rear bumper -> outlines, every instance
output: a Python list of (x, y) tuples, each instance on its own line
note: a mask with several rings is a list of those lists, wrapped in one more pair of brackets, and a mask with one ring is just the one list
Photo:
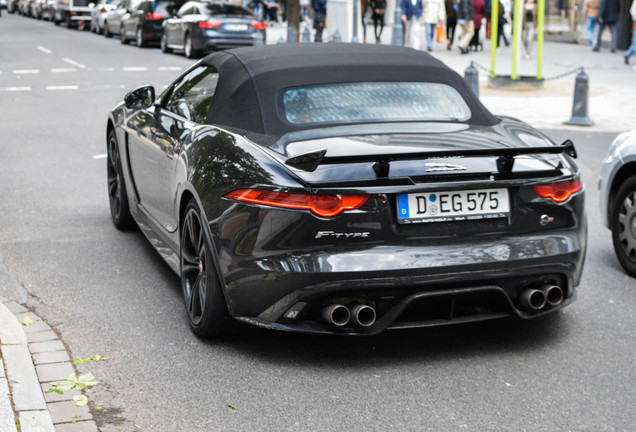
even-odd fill
[[(239, 34), (230, 36), (222, 34), (216, 34), (212, 36), (202, 35), (193, 39), (193, 47), (198, 50), (203, 51), (212, 51), (220, 49), (227, 49), (244, 46), (252, 46), (261, 42), (265, 45), (265, 38), (264, 33), (258, 32), (248, 34)], [(210, 32), (214, 34), (216, 32)]]
[[(336, 253), (314, 252), (274, 256), (242, 262), (234, 261), (229, 277), (225, 279), (227, 300), (233, 316), (253, 324), (282, 330), (315, 333), (352, 334), (375, 334), (387, 329), (422, 327), (482, 320), (509, 316), (524, 319), (540, 316), (557, 310), (571, 303), (575, 297), (575, 287), (579, 284), (586, 251), (586, 225), (584, 221), (578, 229), (564, 230), (540, 236), (504, 237), (494, 242), (459, 243), (443, 246), (433, 244), (407, 247), (376, 246), (368, 249)], [(321, 308), (329, 304), (342, 304), (347, 307), (358, 303), (373, 306), (378, 319), (371, 327), (335, 326), (320, 321)], [(526, 289), (539, 289), (550, 285), (559, 286), (563, 292), (563, 302), (535, 309), (525, 308), (520, 299)], [(225, 256), (220, 255), (222, 267)]]

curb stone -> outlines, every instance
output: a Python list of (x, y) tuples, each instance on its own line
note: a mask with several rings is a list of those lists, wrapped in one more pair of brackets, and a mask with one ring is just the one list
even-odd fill
[[(77, 406), (71, 397), (82, 393), (72, 390), (59, 395), (53, 393), (47, 394), (50, 382), (63, 379), (76, 372), (64, 345), (51, 328), (38, 316), (19, 303), (0, 297), (0, 402), (0, 431), (8, 431), (18, 430), (22, 432), (95, 432), (99, 430), (87, 406)], [(26, 315), (35, 323), (28, 326), (20, 324)]]

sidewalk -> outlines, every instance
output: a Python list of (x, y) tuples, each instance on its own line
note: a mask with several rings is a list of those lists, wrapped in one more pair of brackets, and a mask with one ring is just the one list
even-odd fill
[[(488, 88), (488, 72), (491, 67), (491, 52), (490, 39), (482, 38), (484, 50), (461, 55), (457, 47), (459, 27), (451, 51), (447, 50), (446, 43), (435, 43), (431, 54), (438, 58), (462, 76), (471, 62), (475, 62), (479, 71), (480, 99), (493, 114), (516, 117), (540, 129), (585, 130), (592, 132), (620, 132), (636, 128), (636, 76), (636, 58), (632, 57), (632, 65), (625, 65), (623, 59), (624, 51), (619, 50), (615, 53), (610, 53), (608, 48), (602, 47), (600, 52), (593, 52), (584, 39), (581, 44), (546, 41), (544, 47), (542, 76), (544, 80), (544, 87), (538, 90), (514, 91)], [(572, 116), (575, 80), (577, 69), (583, 67), (588, 77), (589, 88), (588, 103), (588, 115), (595, 125), (588, 127), (562, 125)], [(495, 74), (511, 76), (512, 68), (512, 45), (500, 47), (496, 57)], [(537, 76), (537, 45), (535, 41), (531, 59), (521, 58), (518, 63), (518, 76)], [(270, 45), (287, 38), (287, 23), (277, 23), (268, 28), (267, 40)], [(385, 26), (381, 39), (382, 44), (391, 44), (392, 26)], [(367, 26), (367, 43), (373, 43), (373, 26)], [(361, 28), (358, 36), (363, 41)], [(325, 30), (325, 36), (331, 33)]]
[(67, 391), (60, 395), (56, 393), (45, 393), (51, 387), (50, 382), (62, 380), (75, 373), (74, 368), (64, 345), (46, 322), (23, 306), (27, 299), (26, 292), (10, 274), (5, 267), (0, 254), (0, 293), (12, 297), (16, 301), (0, 296), (0, 431), (5, 432), (17, 431), (24, 432), (98, 432), (97, 426), (87, 406), (78, 406), (72, 398), (80, 393), (76, 390)]

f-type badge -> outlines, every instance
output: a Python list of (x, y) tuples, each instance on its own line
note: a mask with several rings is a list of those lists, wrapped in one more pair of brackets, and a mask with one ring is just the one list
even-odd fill
[(424, 165), (428, 167), (427, 172), (450, 171), (465, 171), (467, 168), (461, 165), (452, 164), (436, 163), (427, 163)]

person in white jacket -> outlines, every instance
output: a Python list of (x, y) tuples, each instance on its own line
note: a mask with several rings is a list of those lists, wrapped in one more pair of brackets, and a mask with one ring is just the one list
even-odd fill
[(425, 25), (426, 33), (427, 50), (432, 52), (433, 42), (436, 35), (436, 30), (438, 25), (444, 25), (446, 18), (445, 5), (444, 0), (423, 0), (423, 8), (422, 21)]

